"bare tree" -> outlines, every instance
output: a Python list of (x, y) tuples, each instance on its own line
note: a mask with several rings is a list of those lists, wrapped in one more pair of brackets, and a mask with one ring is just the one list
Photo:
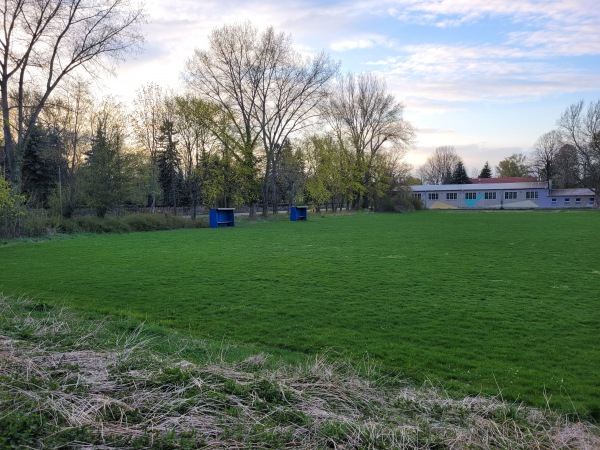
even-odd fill
[[(0, 5), (0, 19), (3, 25), (3, 30), (0, 36), (0, 83), (3, 130), (10, 176), (12, 183), (19, 186), (19, 150), (27, 140), (40, 113), (52, 93), (63, 80), (80, 68), (90, 71), (94, 68), (109, 68), (110, 61), (121, 58), (143, 41), (138, 26), (144, 21), (143, 8), (128, 0), (5, 0)], [(36, 90), (41, 93), (29, 104), (25, 95), (28, 90)], [(10, 98), (13, 91), (15, 98)]]
[(276, 182), (278, 175), (276, 171), (281, 150), (291, 134), (313, 123), (319, 112), (316, 107), (326, 96), (325, 86), (337, 73), (339, 64), (334, 63), (327, 54), (321, 53), (311, 58), (303, 58), (291, 49), (291, 39), (283, 34), (276, 34), (272, 28), (268, 28), (262, 35), (261, 44), (261, 55), (264, 62), (261, 66), (263, 71), (257, 79), (259, 87), (258, 94), (259, 105), (255, 112), (262, 137), (266, 160), (264, 181), (262, 189), (263, 199), (263, 215), (266, 215), (266, 200), (269, 196), (269, 188), (272, 192), (274, 213), (277, 207)]
[(132, 117), (132, 123), (135, 137), (140, 145), (146, 150), (150, 160), (150, 193), (151, 197), (150, 204), (151, 212), (154, 213), (156, 205), (157, 185), (157, 170), (158, 152), (160, 148), (159, 138), (161, 133), (160, 128), (163, 122), (165, 115), (164, 93), (161, 87), (154, 83), (149, 83), (138, 90), (134, 103), (134, 109)]
[(181, 158), (185, 187), (190, 200), (192, 220), (196, 218), (196, 207), (199, 202), (201, 182), (197, 169), (201, 163), (205, 161), (218, 145), (216, 119), (220, 111), (218, 106), (187, 94), (183, 96), (177, 96), (167, 99), (167, 109), (173, 109), (172, 119), (175, 131), (179, 137), (179, 150)]
[(572, 146), (576, 149), (579, 158), (581, 179), (582, 184), (592, 190), (597, 194), (600, 192), (600, 100), (589, 104), (587, 111), (584, 111), (584, 102), (583, 101), (573, 104), (566, 109), (557, 122), (558, 128), (563, 142)]
[(581, 187), (583, 185), (582, 181), (581, 170), (577, 149), (573, 146), (569, 144), (563, 144), (558, 151), (554, 160), (554, 165), (553, 186), (564, 189), (569, 188)]
[(234, 156), (249, 166), (257, 163), (256, 146), (261, 139), (264, 162), (264, 175), (262, 183), (263, 215), (267, 213), (269, 193), (273, 188), (276, 175), (274, 171), (276, 154), (290, 135), (307, 125), (315, 116), (315, 107), (323, 98), (323, 86), (337, 73), (338, 65), (332, 62), (329, 57), (322, 53), (312, 58), (303, 59), (292, 49), (291, 38), (283, 33), (276, 33), (271, 26), (261, 33), (248, 23), (231, 25), (214, 30), (210, 37), (208, 50), (197, 50), (187, 65), (187, 82), (194, 90), (207, 99), (217, 103), (228, 112), (236, 130), (237, 140), (234, 144), (237, 150)]
[(428, 158), (423, 166), (419, 170), (419, 176), (424, 184), (433, 184), (437, 185), (444, 184), (450, 184), (453, 172), (459, 161), (461, 160), (453, 146), (441, 146), (436, 148), (433, 154)]
[(62, 85), (60, 96), (51, 103), (47, 103), (40, 116), (41, 120), (45, 122), (54, 129), (60, 130), (63, 142), (62, 150), (63, 154), (58, 156), (64, 160), (64, 171), (59, 173), (59, 190), (60, 212), (66, 217), (70, 217), (74, 213), (77, 200), (77, 170), (82, 164), (84, 152), (88, 149), (93, 130), (90, 125), (94, 108), (94, 99), (88, 83), (80, 79), (73, 79)]
[[(260, 52), (260, 38), (256, 29), (248, 22), (241, 24), (229, 25), (213, 30), (209, 38), (209, 46), (207, 50), (197, 49), (187, 63), (185, 77), (188, 86), (204, 99), (215, 103), (223, 108), (235, 133), (217, 133), (226, 149), (228, 157), (231, 156), (243, 162), (248, 169), (248, 174), (251, 179), (256, 161), (255, 149), (260, 137), (260, 129), (255, 119), (259, 102), (259, 91), (260, 74), (264, 72), (263, 64), (265, 59)], [(253, 180), (247, 180), (249, 185)], [(254, 199), (247, 199), (252, 203)]]
[[(367, 73), (356, 76), (349, 74), (339, 78), (337, 85), (323, 109), (324, 114), (340, 140), (348, 140), (355, 152), (357, 165), (356, 172), (358, 177), (357, 182), (366, 187), (371, 181), (372, 169), (377, 155), (387, 148), (395, 152), (403, 153), (413, 141), (415, 132), (411, 124), (403, 119), (404, 105), (396, 100), (394, 96), (388, 91), (384, 80), (376, 75)], [(361, 193), (357, 199), (355, 206), (364, 206), (366, 202)]]
[(551, 181), (556, 173), (556, 161), (557, 155), (561, 147), (560, 134), (554, 130), (544, 134), (539, 137), (534, 145), (534, 150), (531, 159), (531, 166), (539, 179), (546, 181)]
[(220, 105), (229, 112), (238, 132), (242, 151), (252, 151), (259, 137), (258, 130), (253, 120), (258, 103), (258, 88), (257, 77), (261, 70), (261, 57), (258, 43), (259, 39), (258, 32), (248, 21), (242, 24), (229, 25), (213, 30), (209, 38), (209, 50), (196, 49), (193, 56), (187, 61), (185, 78), (189, 86), (201, 95)]

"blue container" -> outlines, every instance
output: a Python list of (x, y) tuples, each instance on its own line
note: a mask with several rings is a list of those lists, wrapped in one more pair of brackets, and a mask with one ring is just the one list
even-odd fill
[(217, 208), (210, 210), (209, 218), (210, 226), (211, 228), (226, 227), (235, 226), (234, 213), (234, 208)]
[(306, 206), (292, 206), (290, 210), (290, 220), (293, 221), (303, 220), (307, 220), (307, 211), (308, 207)]

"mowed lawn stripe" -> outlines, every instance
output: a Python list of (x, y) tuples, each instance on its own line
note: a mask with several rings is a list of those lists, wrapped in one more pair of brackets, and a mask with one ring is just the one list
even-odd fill
[(555, 407), (597, 414), (600, 373), (599, 311), (600, 275), (600, 215), (596, 211), (430, 212), (401, 215), (361, 214), (320, 218), (312, 214), (307, 222), (293, 223), (282, 220), (253, 223), (240, 221), (235, 228), (182, 230), (178, 231), (77, 237), (73, 239), (11, 245), (0, 248), (0, 291), (8, 295), (28, 295), (94, 312), (126, 314), (199, 336), (257, 344), (269, 351), (291, 358), (331, 349), (358, 360), (367, 354), (389, 371), (418, 381), (435, 380), (460, 393), (499, 393), (540, 406), (545, 404), (544, 393)]

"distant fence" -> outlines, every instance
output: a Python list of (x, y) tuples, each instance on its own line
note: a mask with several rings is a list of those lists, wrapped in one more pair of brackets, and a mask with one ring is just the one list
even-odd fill
[[(133, 206), (129, 207), (124, 207), (112, 209), (106, 212), (106, 216), (117, 217), (121, 217), (127, 215), (152, 214), (152, 208), (148, 207), (140, 207)], [(192, 207), (176, 207), (158, 206), (154, 208), (154, 214), (160, 214), (176, 216), (191, 216), (192, 211)], [(95, 211), (90, 208), (77, 208), (75, 215), (80, 216), (85, 216), (94, 215)], [(200, 207), (196, 207), (196, 216), (208, 215), (209, 208)]]
[[(107, 211), (106, 216), (113, 217), (121, 217), (127, 215), (148, 214), (152, 214), (152, 210), (150, 207), (129, 206), (112, 209)], [(175, 216), (191, 216), (192, 208), (188, 206), (182, 207), (176, 207), (158, 206), (154, 208), (154, 214), (163, 214)], [(34, 214), (43, 217), (51, 217), (54, 213), (48, 209), (29, 209), (28, 214)], [(96, 214), (93, 208), (76, 208), (74, 216), (92, 216)], [(196, 206), (196, 216), (208, 216), (210, 208), (202, 206)], [(235, 208), (235, 214), (249, 214), (251, 210), (251, 206), (239, 206)], [(278, 213), (289, 213), (290, 206), (286, 204), (282, 204), (277, 207)], [(262, 210), (262, 205), (255, 205), (254, 210), (255, 214), (260, 215)], [(273, 207), (269, 205), (268, 212), (272, 214)], [(320, 208), (327, 209), (326, 204)]]
[[(192, 208), (188, 207), (171, 207), (161, 206), (154, 208), (154, 214), (163, 214), (179, 216), (190, 216), (192, 212)], [(107, 215), (118, 216), (136, 214), (152, 214), (152, 209), (149, 207), (123, 207), (108, 212)], [(208, 209), (201, 207), (196, 207), (196, 215), (208, 214)], [(92, 210), (89, 214), (93, 214)]]

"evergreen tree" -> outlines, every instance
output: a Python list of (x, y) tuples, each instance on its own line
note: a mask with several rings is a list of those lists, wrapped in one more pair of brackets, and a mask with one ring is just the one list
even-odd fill
[(453, 172), (452, 177), (450, 184), (469, 184), (471, 183), (466, 171), (463, 162), (459, 160), (455, 167)]
[(56, 156), (58, 153), (57, 148), (60, 144), (60, 140), (58, 135), (47, 130), (44, 127), (36, 125), (24, 150), (22, 164), (22, 189), (28, 199), (29, 203), (36, 204), (43, 207), (48, 207), (48, 198), (56, 185), (58, 180), (58, 169), (59, 165)]
[(114, 133), (109, 133), (105, 122), (100, 122), (97, 128), (96, 133), (92, 141), (91, 150), (85, 153), (88, 157), (85, 167), (85, 183), (90, 205), (98, 217), (103, 218), (108, 210), (117, 207), (123, 198), (124, 180), (121, 164), (121, 156), (122, 136), (118, 130)]
[(200, 181), (201, 204), (209, 208), (227, 206), (226, 200), (227, 196), (225, 177), (225, 173), (232, 173), (227, 170), (221, 158), (216, 154), (210, 154), (206, 153), (201, 156), (201, 160), (199, 165), (196, 169), (197, 176)]
[(302, 191), (304, 184), (304, 166), (300, 150), (294, 151), (290, 142), (286, 139), (275, 161), (274, 167), (276, 168), (276, 187), (272, 191), (278, 193), (277, 203), (285, 203), (290, 206), (294, 204), (296, 195)]
[(181, 161), (176, 149), (177, 143), (174, 139), (175, 134), (173, 122), (166, 119), (161, 126), (160, 130), (161, 134), (158, 141), (162, 144), (162, 148), (158, 155), (159, 180), (163, 193), (163, 200), (165, 205), (175, 207), (181, 203), (181, 195), (183, 184), (183, 174), (181, 170)]
[(489, 165), (488, 161), (487, 160), (479, 175), (479, 178), (491, 178), (492, 176), (492, 171)]

